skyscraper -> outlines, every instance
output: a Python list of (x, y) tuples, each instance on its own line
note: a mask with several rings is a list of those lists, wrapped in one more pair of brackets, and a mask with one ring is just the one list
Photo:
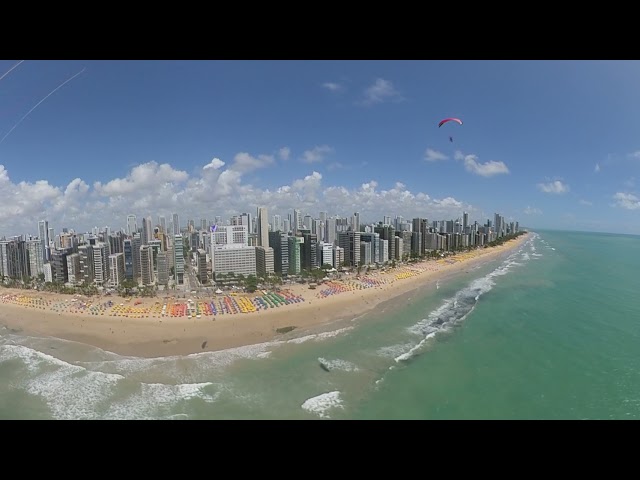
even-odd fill
[(43, 263), (46, 263), (49, 259), (49, 240), (50, 242), (49, 233), (49, 228), (47, 220), (40, 220), (39, 223), (39, 236), (41, 243), (41, 254), (43, 259)]
[(130, 237), (131, 236), (138, 231), (137, 230), (136, 215), (132, 214), (131, 214), (127, 216), (127, 233)]
[(174, 213), (173, 216), (173, 234), (175, 235), (180, 234), (180, 228), (179, 217), (177, 213)]
[(269, 240), (268, 233), (269, 232), (268, 225), (268, 213), (266, 207), (258, 207), (257, 211), (258, 225), (258, 246), (269, 247)]
[(174, 237), (174, 277), (176, 285), (183, 285), (184, 267), (184, 258), (183, 243), (183, 239), (181, 234), (175, 234)]
[(292, 231), (294, 235), (299, 231), (302, 225), (302, 219), (300, 210), (296, 209), (294, 209), (293, 218), (293, 223), (291, 226), (291, 231)]

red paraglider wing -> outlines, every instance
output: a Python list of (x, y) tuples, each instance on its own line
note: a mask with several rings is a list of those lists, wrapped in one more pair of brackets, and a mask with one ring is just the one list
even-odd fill
[(444, 124), (448, 122), (453, 121), (458, 123), (461, 125), (463, 124), (462, 120), (461, 120), (457, 118), (446, 118), (439, 122), (438, 127), (440, 127)]

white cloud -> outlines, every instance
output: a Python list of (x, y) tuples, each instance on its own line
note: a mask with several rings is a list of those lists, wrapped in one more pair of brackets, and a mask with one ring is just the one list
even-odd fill
[(454, 159), (460, 161), (460, 160), (464, 160), (465, 156), (461, 151), (457, 150), (454, 154)]
[(159, 165), (154, 162), (135, 166), (125, 177), (89, 184), (80, 178), (73, 179), (66, 185), (54, 185), (45, 180), (34, 182), (13, 182), (4, 166), (0, 166), (0, 235), (37, 234), (37, 221), (47, 219), (56, 231), (68, 227), (80, 232), (88, 231), (94, 226), (109, 226), (115, 231), (125, 227), (127, 215), (133, 213), (140, 217), (150, 215), (155, 223), (159, 214), (169, 219), (174, 211), (184, 219), (212, 219), (216, 214), (226, 218), (244, 211), (251, 211), (258, 206), (267, 206), (270, 215), (277, 213), (286, 215), (295, 207), (313, 215), (324, 209), (332, 215), (345, 215), (359, 210), (364, 221), (378, 221), (385, 215), (403, 215), (406, 219), (419, 216), (437, 219), (457, 218), (464, 209), (474, 218), (481, 212), (472, 205), (450, 196), (435, 199), (426, 192), (411, 192), (403, 182), (396, 182), (389, 188), (384, 188), (373, 178), (353, 188), (336, 185), (326, 184), (322, 174), (316, 170), (272, 189), (248, 183), (245, 178), (248, 170), (269, 164), (268, 156), (253, 156), (243, 153), (224, 165), (213, 160), (190, 175), (167, 164)]
[(429, 162), (433, 162), (443, 160), (447, 160), (448, 156), (443, 153), (430, 148), (427, 148), (427, 149), (425, 153), (424, 159)]
[(524, 210), (524, 213), (528, 215), (541, 215), (542, 213), (543, 212), (539, 209), (534, 207), (527, 206)]
[(561, 181), (557, 180), (556, 181), (545, 183), (538, 183), (537, 186), (542, 192), (554, 194), (562, 194), (568, 192), (570, 189), (568, 185), (561, 182)]
[(99, 194), (107, 196), (112, 196), (125, 195), (151, 188), (155, 188), (166, 183), (180, 183), (186, 181), (188, 174), (184, 171), (175, 170), (168, 164), (159, 165), (154, 161), (135, 166), (127, 177), (122, 179), (118, 178), (111, 181), (103, 185), (99, 182), (95, 182), (94, 187)]
[(464, 158), (465, 169), (470, 172), (481, 176), (488, 177), (501, 174), (508, 174), (509, 170), (504, 162), (490, 161), (483, 163), (479, 163), (476, 155), (466, 155)]
[(219, 159), (214, 157), (209, 164), (205, 165), (203, 168), (204, 170), (208, 169), (212, 169), (217, 170), (221, 168), (225, 165), (225, 162)]
[(291, 152), (289, 147), (281, 147), (278, 152), (280, 159), (285, 161), (289, 159), (290, 155)]
[(333, 92), (340, 92), (344, 90), (344, 86), (338, 83), (332, 82), (326, 82), (322, 84), (322, 87)]
[(578, 202), (582, 205), (588, 206), (592, 206), (593, 204), (592, 202), (587, 200), (582, 199)]
[(345, 168), (343, 164), (339, 162), (332, 162), (327, 166), (327, 170), (332, 171)]
[(318, 162), (322, 162), (327, 154), (333, 153), (334, 149), (326, 145), (317, 146), (310, 150), (304, 151), (302, 157), (302, 161), (309, 164)]
[(600, 171), (601, 168), (599, 164), (597, 162), (594, 169), (594, 170), (596, 173)]
[(241, 152), (234, 157), (234, 162), (231, 166), (231, 169), (241, 173), (245, 173), (271, 165), (275, 163), (275, 158), (271, 155), (259, 155), (254, 157), (247, 153)]
[(629, 154), (629, 157), (633, 158), (640, 159), (640, 150)]
[(615, 206), (626, 209), (633, 210), (640, 209), (640, 199), (637, 197), (635, 195), (621, 192), (617, 192), (613, 197), (615, 201)]
[(380, 78), (378, 77), (372, 85), (365, 89), (364, 94), (364, 98), (361, 103), (368, 106), (390, 100), (402, 100), (400, 92), (396, 90), (391, 81)]

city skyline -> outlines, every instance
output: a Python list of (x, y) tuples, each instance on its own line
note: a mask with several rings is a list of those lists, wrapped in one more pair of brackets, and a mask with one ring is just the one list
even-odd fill
[[(457, 217), (462, 210), (480, 221), (491, 217), (496, 210), (528, 227), (638, 233), (640, 147), (635, 138), (638, 99), (630, 94), (640, 73), (639, 62), (611, 61), (360, 61), (239, 61), (23, 61), (0, 61), (0, 202), (0, 237), (29, 232), (44, 218), (58, 230), (65, 225), (87, 231), (96, 226), (127, 227), (126, 216), (134, 212), (139, 226), (148, 215), (165, 217), (168, 223), (176, 212), (183, 226), (188, 221), (267, 209), (270, 225), (274, 214), (283, 215), (292, 209), (335, 212), (346, 216), (360, 211), (362, 221), (389, 215), (445, 219)], [(450, 123), (438, 128), (439, 120), (459, 116), (464, 124)]]
[[(354, 219), (358, 218), (357, 227), (364, 227), (382, 224), (395, 226), (399, 221), (411, 225), (413, 220), (417, 218), (426, 219), (430, 222), (458, 222), (465, 228), (476, 223), (481, 226), (494, 223), (495, 215), (499, 215), (508, 223), (519, 223), (521, 228), (527, 228), (520, 220), (512, 217), (507, 218), (499, 212), (494, 212), (482, 218), (469, 218), (469, 212), (463, 211), (451, 217), (436, 218), (425, 215), (410, 217), (398, 214), (384, 215), (376, 219), (361, 219), (360, 211), (352, 214), (329, 214), (324, 210), (319, 210), (315, 216), (308, 213), (300, 216), (300, 224), (304, 227), (304, 217), (308, 217), (315, 221), (323, 222), (326, 226), (326, 220), (333, 220), (340, 219), (352, 227)], [(133, 232), (130, 228), (137, 220), (137, 214), (127, 214), (121, 227), (116, 221), (106, 225), (95, 225), (86, 229), (79, 229), (71, 225), (54, 225), (47, 219), (40, 219), (34, 228), (24, 231), (5, 234), (0, 233), (0, 239), (4, 238), (9, 239), (15, 237), (36, 238), (42, 242), (43, 248), (62, 234), (95, 235), (102, 233), (112, 234), (122, 233), (128, 238), (132, 238), (136, 232), (144, 238), (145, 225), (139, 225)], [(247, 226), (250, 233), (256, 234), (260, 237), (258, 216), (251, 217), (251, 214), (237, 212), (227, 217), (217, 215), (204, 218), (187, 217), (179, 226), (180, 232), (189, 232), (189, 227), (186, 222), (193, 221), (193, 231), (202, 231), (209, 234), (212, 225), (225, 226), (231, 226), (237, 221), (243, 225), (242, 217), (247, 215), (252, 224)], [(280, 214), (268, 214), (266, 223), (268, 232), (279, 230), (294, 233), (295, 212), (301, 210), (293, 208)], [(167, 235), (176, 235), (176, 227), (171, 221), (162, 225), (165, 216), (152, 214), (150, 217), (140, 217), (145, 220), (151, 220), (152, 229), (158, 228)], [(284, 228), (291, 218), (290, 229)], [(274, 228), (274, 222), (278, 222), (281, 228)], [(202, 222), (206, 220), (206, 227)], [(43, 230), (42, 225), (48, 227)], [(45, 237), (41, 236), (44, 230)]]

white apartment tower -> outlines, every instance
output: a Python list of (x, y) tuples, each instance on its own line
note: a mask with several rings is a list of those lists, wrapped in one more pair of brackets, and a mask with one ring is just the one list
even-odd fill
[(129, 236), (133, 236), (133, 234), (137, 232), (137, 230), (136, 215), (132, 214), (131, 214), (127, 216), (127, 233)]
[(110, 274), (109, 285), (112, 288), (118, 288), (125, 279), (124, 253), (117, 253), (109, 255), (109, 270)]
[(93, 247), (94, 275), (94, 283), (99, 286), (102, 286), (109, 280), (108, 253), (106, 244), (102, 242), (98, 242)]

